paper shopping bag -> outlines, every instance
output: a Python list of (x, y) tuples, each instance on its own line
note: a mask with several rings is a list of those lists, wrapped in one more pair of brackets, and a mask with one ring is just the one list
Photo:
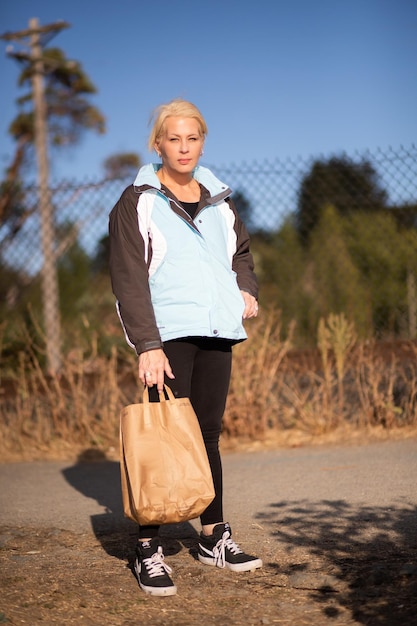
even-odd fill
[(196, 518), (202, 513), (214, 498), (214, 488), (210, 466), (197, 417), (188, 398), (175, 398), (170, 388), (165, 385), (165, 393), (160, 393), (160, 402), (149, 402), (148, 388), (145, 388), (142, 404), (132, 404), (123, 408), (120, 417), (120, 462), (123, 503), (125, 516), (143, 525), (177, 523)]

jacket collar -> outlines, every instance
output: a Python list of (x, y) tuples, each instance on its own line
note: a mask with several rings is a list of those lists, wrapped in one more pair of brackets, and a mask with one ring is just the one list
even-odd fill
[[(231, 195), (232, 192), (228, 186), (217, 178), (207, 167), (197, 166), (193, 172), (193, 177), (209, 191), (210, 199), (210, 203), (214, 203)], [(160, 168), (162, 164), (154, 164), (150, 163), (141, 167), (133, 184), (136, 187), (143, 187), (147, 188), (152, 187), (158, 190), (161, 190), (161, 183), (156, 173)]]

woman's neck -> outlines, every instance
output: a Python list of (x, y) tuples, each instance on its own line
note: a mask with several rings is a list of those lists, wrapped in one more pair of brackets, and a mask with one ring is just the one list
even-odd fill
[(193, 178), (191, 173), (182, 175), (181, 174), (175, 175), (168, 174), (163, 167), (158, 170), (157, 175), (161, 183), (171, 190), (178, 199), (187, 202), (197, 202), (200, 198), (200, 188), (198, 182)]

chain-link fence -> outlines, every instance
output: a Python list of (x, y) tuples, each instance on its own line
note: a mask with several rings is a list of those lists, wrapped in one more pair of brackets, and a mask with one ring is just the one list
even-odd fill
[[(341, 283), (350, 282), (350, 289), (366, 301), (361, 314), (375, 330), (414, 337), (416, 332), (417, 224), (417, 146), (332, 156), (319, 156), (208, 167), (233, 190), (235, 202), (254, 238), (254, 247), (262, 287), (266, 286), (267, 298), (277, 299), (278, 306), (288, 313), (288, 317), (297, 317), (297, 307), (315, 307), (318, 315), (335, 308), (346, 309), (347, 316), (355, 312), (355, 295), (342, 294)], [(114, 179), (94, 182), (62, 182), (51, 186), (50, 201), (52, 206), (53, 250), (54, 264), (64, 263), (66, 256), (75, 246), (87, 256), (96, 268), (105, 247), (109, 212), (129, 180)], [(5, 304), (13, 308), (24, 292), (38, 277), (44, 266), (38, 193), (35, 186), (17, 190), (11, 207), (0, 228), (0, 259), (3, 275), (1, 287)], [(304, 293), (304, 300), (288, 293), (283, 275), (291, 275), (297, 262), (301, 267), (292, 288)], [(330, 266), (341, 272), (339, 280), (335, 274), (323, 279)], [(288, 244), (289, 232), (294, 234), (292, 245)], [(339, 300), (334, 300), (334, 292), (340, 292)], [(383, 291), (380, 281), (389, 283)], [(291, 296), (294, 300), (291, 306), (286, 298)], [(331, 299), (326, 305), (322, 302), (326, 297)], [(67, 271), (66, 281), (72, 281)]]
[[(228, 184), (238, 198), (237, 203), (251, 232), (258, 229), (268, 232), (277, 231), (285, 219), (300, 210), (300, 194), (303, 182), (308, 178), (317, 163), (328, 164), (336, 160), (348, 164), (345, 182), (341, 170), (341, 177), (332, 181), (318, 175), (317, 186), (324, 182), (328, 189), (314, 189), (310, 192), (327, 195), (326, 201), (337, 203), (337, 196), (346, 195), (351, 202), (351, 211), (366, 211), (362, 198), (352, 186), (356, 182), (348, 177), (350, 165), (369, 163), (375, 171), (376, 179), (371, 182), (386, 192), (384, 206), (400, 213), (405, 225), (417, 228), (417, 147), (413, 145), (409, 148), (381, 150), (334, 157), (312, 157), (239, 164), (226, 166), (209, 166), (216, 175)], [(98, 241), (107, 234), (108, 213), (130, 180), (113, 180), (78, 182), (65, 181), (52, 187), (51, 193), (56, 233), (55, 253), (58, 259), (77, 240), (89, 255), (94, 256)], [(21, 191), (16, 216), (0, 226), (0, 251), (2, 264), (24, 272), (28, 277), (36, 275), (42, 267), (42, 256), (40, 216), (38, 210), (38, 193), (35, 185)]]

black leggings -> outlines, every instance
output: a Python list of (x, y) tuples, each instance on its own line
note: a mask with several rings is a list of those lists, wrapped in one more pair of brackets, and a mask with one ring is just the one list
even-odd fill
[[(166, 384), (170, 387), (176, 397), (189, 397), (199, 421), (212, 473), (215, 490), (215, 498), (200, 517), (202, 526), (223, 521), (223, 490), (222, 467), (219, 449), (219, 440), (230, 380), (232, 355), (232, 344), (228, 340), (205, 338), (186, 338), (164, 342), (164, 350), (176, 379), (165, 379)], [(139, 538), (147, 538), (157, 535), (159, 526), (141, 526), (139, 530)], [(150, 401), (158, 401), (157, 387), (151, 387), (150, 392)]]

